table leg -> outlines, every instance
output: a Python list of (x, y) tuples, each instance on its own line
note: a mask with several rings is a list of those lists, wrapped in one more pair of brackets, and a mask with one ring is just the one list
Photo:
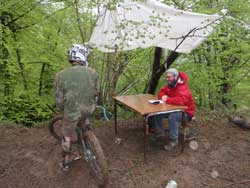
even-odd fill
[(146, 154), (148, 146), (148, 124), (146, 118), (144, 118), (143, 128), (144, 134), (144, 163), (148, 162), (147, 161), (147, 157)]
[(114, 117), (115, 115), (114, 119), (115, 123), (114, 121), (115, 125), (115, 135), (116, 137), (118, 132), (117, 129), (117, 102), (115, 99), (114, 104)]
[(183, 110), (182, 115), (182, 120), (180, 133), (180, 137), (181, 151), (182, 153), (184, 151), (185, 143), (185, 132), (186, 122), (185, 113)]

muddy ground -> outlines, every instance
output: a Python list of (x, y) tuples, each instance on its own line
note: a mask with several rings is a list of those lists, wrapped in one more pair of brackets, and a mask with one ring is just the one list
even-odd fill
[[(119, 121), (119, 137), (122, 139), (120, 144), (115, 143), (114, 135), (113, 122), (98, 123), (102, 124), (95, 128), (95, 132), (101, 142), (108, 160), (109, 168), (109, 188), (164, 188), (169, 180), (174, 179), (177, 183), (179, 188), (250, 188), (250, 131), (242, 129), (229, 123), (226, 118), (218, 115), (215, 117), (211, 117), (209, 121), (199, 121), (200, 129), (200, 135), (197, 141), (199, 145), (198, 150), (193, 150), (187, 145), (184, 152), (178, 156), (174, 156), (162, 149), (164, 144), (164, 141), (149, 141), (148, 162), (146, 165), (143, 161), (143, 142), (142, 121), (138, 118), (125, 121)], [(87, 165), (83, 160), (76, 161), (72, 166), (70, 172), (62, 172), (58, 165), (61, 159), (61, 153), (60, 146), (56, 140), (49, 134), (47, 125), (42, 125), (32, 128), (26, 128), (18, 126), (9, 126), (1, 125), (0, 130), (0, 188), (92, 188), (96, 187), (95, 182), (91, 175)]]

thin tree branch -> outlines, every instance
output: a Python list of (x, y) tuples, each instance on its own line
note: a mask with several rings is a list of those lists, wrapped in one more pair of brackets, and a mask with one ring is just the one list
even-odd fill
[(188, 36), (189, 38), (191, 33), (193, 33), (194, 36), (195, 34), (195, 32), (206, 28), (214, 23), (215, 23), (222, 19), (223, 18), (225, 17), (221, 17), (219, 18), (215, 20), (214, 20), (206, 25), (202, 27), (198, 28), (199, 27), (196, 27), (192, 29), (185, 35), (181, 37), (176, 38), (172, 38), (170, 39), (175, 39), (177, 40), (182, 39), (176, 46), (174, 50), (172, 51), (176, 51), (185, 40)]
[(33, 26), (39, 24), (37, 23), (34, 23), (20, 27), (19, 25), (15, 30), (16, 32), (20, 32), (19, 31)]
[(30, 61), (28, 62), (23, 62), (21, 63), (34, 64), (42, 64), (45, 63), (43, 64), (48, 64), (49, 66), (50, 62), (40, 61)]
[(11, 24), (15, 22), (21, 18), (25, 16), (32, 11), (38, 6), (36, 5), (38, 5), (44, 0), (41, 0), (39, 1), (32, 6), (26, 11), (22, 14), (15, 18), (11, 20), (12, 21), (8, 23)]
[(78, 4), (78, 0), (74, 0), (75, 10), (77, 18), (77, 21), (78, 25), (81, 38), (83, 43), (85, 42), (84, 34), (81, 27), (81, 23), (79, 11)]

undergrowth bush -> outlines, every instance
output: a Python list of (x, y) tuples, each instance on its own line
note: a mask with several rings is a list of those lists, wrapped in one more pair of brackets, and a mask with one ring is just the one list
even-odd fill
[(6, 97), (2, 100), (0, 102), (0, 120), (3, 121), (7, 120), (10, 121), (17, 123), (23, 124), (25, 126), (30, 127), (35, 124), (34, 123), (46, 120), (50, 117), (53, 112), (49, 106), (48, 102), (45, 102), (36, 97), (28, 95), (20, 95), (22, 96), (14, 97)]

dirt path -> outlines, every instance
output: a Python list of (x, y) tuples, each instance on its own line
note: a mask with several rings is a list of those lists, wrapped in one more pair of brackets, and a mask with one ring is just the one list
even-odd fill
[[(143, 164), (143, 139), (142, 126), (136, 121), (125, 122), (119, 128), (119, 137), (123, 139), (119, 145), (114, 142), (114, 134), (112, 122), (108, 123), (95, 129), (97, 135), (101, 142), (108, 160), (109, 165), (110, 181), (109, 188), (164, 188), (168, 180), (173, 179), (178, 183), (178, 188), (218, 188), (227, 185), (227, 188), (250, 188), (250, 182), (238, 183), (243, 180), (250, 180), (250, 131), (246, 131), (220, 120), (215, 120), (202, 126), (199, 141), (199, 148), (195, 151), (187, 147), (183, 154), (176, 156), (171, 156), (169, 153), (162, 150), (163, 143), (150, 141), (148, 156), (148, 164)], [(61, 160), (60, 145), (49, 135), (47, 126), (45, 125), (29, 129), (25, 128), (10, 127), (0, 126), (0, 149), (1, 153), (0, 158), (0, 188), (7, 188), (92, 188), (96, 187), (95, 183), (85, 162), (81, 160), (72, 165), (71, 171), (66, 173), (61, 171), (57, 163)], [(230, 186), (233, 183), (237, 184)]]

